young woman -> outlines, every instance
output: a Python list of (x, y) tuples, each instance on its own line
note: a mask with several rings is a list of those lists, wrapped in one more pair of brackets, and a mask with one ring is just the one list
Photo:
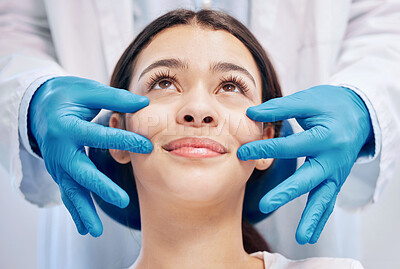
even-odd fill
[[(126, 89), (138, 94), (147, 96), (150, 100), (149, 106), (133, 114), (113, 114), (110, 119), (110, 126), (138, 133), (150, 139), (154, 147), (152, 153), (144, 155), (110, 149), (111, 156), (120, 163), (131, 164), (134, 173), (124, 179), (127, 183), (136, 181), (141, 213), (142, 247), (139, 257), (132, 268), (362, 268), (358, 262), (348, 259), (316, 258), (299, 261), (291, 261), (278, 254), (272, 254), (266, 251), (266, 244), (258, 239), (259, 245), (252, 243), (253, 239), (243, 238), (242, 223), (242, 208), (246, 182), (255, 169), (264, 170), (270, 166), (273, 160), (240, 161), (235, 153), (242, 144), (255, 140), (272, 138), (279, 133), (279, 125), (266, 125), (250, 120), (246, 115), (246, 109), (270, 99), (282, 96), (274, 70), (263, 49), (251, 33), (238, 21), (223, 13), (204, 9), (196, 13), (188, 10), (174, 10), (157, 19), (144, 29), (126, 50), (120, 59), (114, 71), (111, 86)], [(245, 249), (244, 245), (254, 246)], [(256, 250), (263, 252), (248, 253)]]

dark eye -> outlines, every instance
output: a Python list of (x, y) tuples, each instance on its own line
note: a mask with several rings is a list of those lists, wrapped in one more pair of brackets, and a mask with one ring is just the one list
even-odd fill
[(241, 92), (235, 84), (234, 84), (229, 83), (224, 85), (221, 87), (221, 91), (222, 90), (226, 92), (234, 92), (241, 93)]
[(176, 88), (172, 82), (168, 80), (164, 80), (166, 79), (162, 80), (155, 84), (154, 89), (175, 89), (176, 91)]

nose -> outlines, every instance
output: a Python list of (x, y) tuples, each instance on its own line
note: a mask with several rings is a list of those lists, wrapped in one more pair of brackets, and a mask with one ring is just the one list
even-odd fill
[(178, 111), (177, 116), (177, 122), (186, 126), (199, 127), (207, 126), (214, 127), (218, 125), (218, 118), (217, 114), (210, 103), (205, 100), (193, 100), (192, 102), (188, 102)]

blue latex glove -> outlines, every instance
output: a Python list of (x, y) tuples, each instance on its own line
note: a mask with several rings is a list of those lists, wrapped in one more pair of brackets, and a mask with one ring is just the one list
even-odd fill
[(299, 244), (316, 243), (334, 207), (337, 195), (350, 172), (362, 147), (374, 138), (369, 113), (362, 99), (352, 90), (342, 87), (321, 85), (285, 97), (273, 99), (247, 110), (248, 117), (256, 121), (267, 122), (273, 122), (294, 117), (305, 131), (285, 137), (250, 142), (240, 147), (237, 153), (238, 157), (243, 160), (267, 158), (294, 158), (306, 156), (305, 162), (295, 173), (269, 192), (260, 200), (259, 209), (264, 213), (269, 213), (297, 197), (309, 192), (308, 200), (296, 232), (296, 239)]
[(90, 234), (96, 237), (101, 235), (103, 228), (94, 206), (90, 192), (94, 192), (104, 200), (121, 208), (126, 207), (129, 203), (129, 197), (126, 192), (106, 176), (99, 171), (86, 155), (84, 146), (99, 148), (109, 148), (127, 150), (138, 153), (148, 153), (152, 151), (152, 145), (150, 141), (142, 136), (123, 130), (105, 127), (90, 122), (99, 112), (102, 108), (121, 112), (132, 113), (148, 105), (149, 101), (147, 97), (135, 95), (129, 91), (113, 88), (91, 80), (75, 77), (56, 77), (43, 84), (35, 93), (29, 107), (28, 127), (38, 146), (48, 171), (59, 187), (62, 200), (71, 215), (80, 234)]

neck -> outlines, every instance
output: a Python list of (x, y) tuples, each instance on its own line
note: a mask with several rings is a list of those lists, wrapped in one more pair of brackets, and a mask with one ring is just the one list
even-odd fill
[(208, 206), (179, 201), (172, 201), (146, 192), (138, 186), (141, 211), (142, 233), (142, 249), (134, 268), (236, 268), (259, 267), (262, 261), (248, 255), (243, 248), (241, 224), (242, 214), (242, 205), (244, 190), (228, 199), (218, 203), (210, 203)]

